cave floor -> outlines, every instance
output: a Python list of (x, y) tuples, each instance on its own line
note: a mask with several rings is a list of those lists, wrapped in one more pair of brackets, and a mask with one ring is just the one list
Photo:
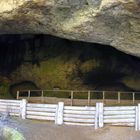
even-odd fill
[(96, 130), (92, 127), (70, 126), (65, 126), (67, 125), (59, 126), (58, 126), (50, 122), (39, 121), (29, 120), (23, 120), (16, 118), (12, 118), (2, 125), (5, 125), (13, 128), (17, 130), (22, 133), (26, 139), (27, 140), (79, 140), (77, 139), (82, 140), (139, 140), (140, 136), (140, 132), (136, 131), (138, 132), (135, 131), (134, 127), (115, 127), (105, 126), (104, 128)]

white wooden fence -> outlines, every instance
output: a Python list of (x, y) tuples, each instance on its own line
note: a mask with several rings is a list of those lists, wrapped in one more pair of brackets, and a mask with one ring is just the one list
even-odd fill
[(94, 107), (81, 107), (69, 106), (65, 106), (64, 109), (63, 118), (64, 116), (63, 120), (64, 124), (73, 125), (81, 125), (90, 126), (94, 126), (95, 124), (95, 120), (96, 108)]
[(0, 113), (9, 113), (9, 115), (16, 116), (20, 116), (21, 114), (20, 115), (21, 109), (21, 107), (22, 101), (18, 100), (1, 100), (0, 98)]
[(45, 104), (29, 104), (31, 103), (27, 104), (26, 113), (26, 118), (31, 119), (46, 120), (55, 121), (55, 117), (56, 113), (57, 105)]
[(64, 102), (60, 102), (57, 104), (39, 104), (27, 103), (27, 100), (23, 99), (24, 100), (0, 100), (0, 114), (5, 113), (9, 113), (9, 115), (14, 116), (18, 116), (22, 118), (23, 119), (29, 119), (46, 120), (55, 122), (55, 124), (60, 125), (64, 124), (69, 125), (94, 126), (96, 130), (97, 128), (101, 128), (105, 125), (114, 125), (127, 126), (131, 126), (135, 127), (135, 130), (140, 130), (140, 104), (137, 105), (139, 106), (104, 106), (103, 103), (96, 103), (96, 106), (91, 107), (87, 106), (64, 106)]

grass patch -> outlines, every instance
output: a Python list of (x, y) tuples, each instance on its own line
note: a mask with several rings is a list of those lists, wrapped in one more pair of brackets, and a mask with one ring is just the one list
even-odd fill
[(19, 132), (13, 129), (14, 128), (4, 127), (2, 131), (2, 134), (1, 139), (4, 140), (25, 140), (24, 136)]

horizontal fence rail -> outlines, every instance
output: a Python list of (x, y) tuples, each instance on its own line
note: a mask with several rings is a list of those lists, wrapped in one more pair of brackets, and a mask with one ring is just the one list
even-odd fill
[(15, 100), (0, 100), (0, 113), (8, 113), (10, 115), (16, 116), (20, 116), (21, 101)]
[[(51, 103), (60, 102), (60, 99), (68, 105), (78, 105), (78, 101), (79, 101), (79, 105), (89, 105), (87, 106), (93, 105), (95, 99), (98, 103), (100, 99), (100, 102), (108, 103), (111, 102), (115, 104), (119, 104), (123, 102), (127, 103), (129, 100), (129, 104), (128, 102), (129, 105), (131, 100), (131, 104), (135, 104), (139, 102), (140, 100), (140, 92), (126, 91), (105, 91), (87, 90), (89, 91), (84, 90), (80, 91), (76, 90), (63, 90), (56, 89), (52, 90), (25, 90), (17, 91), (17, 97), (15, 98), (20, 99), (25, 98), (29, 101), (34, 102), (38, 102), (45, 103), (46, 101)], [(115, 99), (115, 103), (114, 101)]]
[(124, 107), (104, 107), (104, 124), (119, 125), (135, 126), (135, 125), (136, 117), (135, 119), (136, 113), (136, 107), (134, 106), (126, 106)]
[(26, 99), (18, 100), (2, 100), (1, 98), (0, 103), (0, 117), (4, 114), (8, 114), (12, 116), (18, 116), (22, 118), (23, 119), (31, 119), (40, 120), (53, 121), (55, 124), (60, 125), (64, 124), (67, 125), (72, 125), (91, 126), (95, 128), (95, 129), (104, 127), (104, 125), (112, 125), (127, 126), (131, 126), (135, 127), (135, 130), (140, 130), (140, 104), (137, 105), (139, 106), (106, 106), (105, 107), (103, 103), (96, 103), (96, 106), (70, 106), (64, 105), (64, 102), (60, 102), (57, 104), (42, 104), (28, 103)]
[(73, 107), (67, 106), (65, 106), (64, 109), (64, 124), (75, 125), (81, 125), (90, 126), (94, 126), (95, 124), (95, 116), (96, 108), (94, 107), (77, 107), (71, 106)]
[(26, 118), (31, 119), (47, 120), (55, 121), (53, 120), (55, 120), (55, 116), (57, 105), (43, 104), (29, 104), (31, 103), (27, 104), (26, 114)]

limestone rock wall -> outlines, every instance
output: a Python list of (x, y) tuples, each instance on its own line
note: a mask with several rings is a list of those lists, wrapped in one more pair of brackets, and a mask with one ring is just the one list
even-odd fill
[(99, 43), (110, 45), (122, 51), (139, 57), (140, 55), (140, 0), (0, 0), (0, 34), (19, 33), (45, 34), (49, 34), (73, 40), (82, 40), (80, 41)]

